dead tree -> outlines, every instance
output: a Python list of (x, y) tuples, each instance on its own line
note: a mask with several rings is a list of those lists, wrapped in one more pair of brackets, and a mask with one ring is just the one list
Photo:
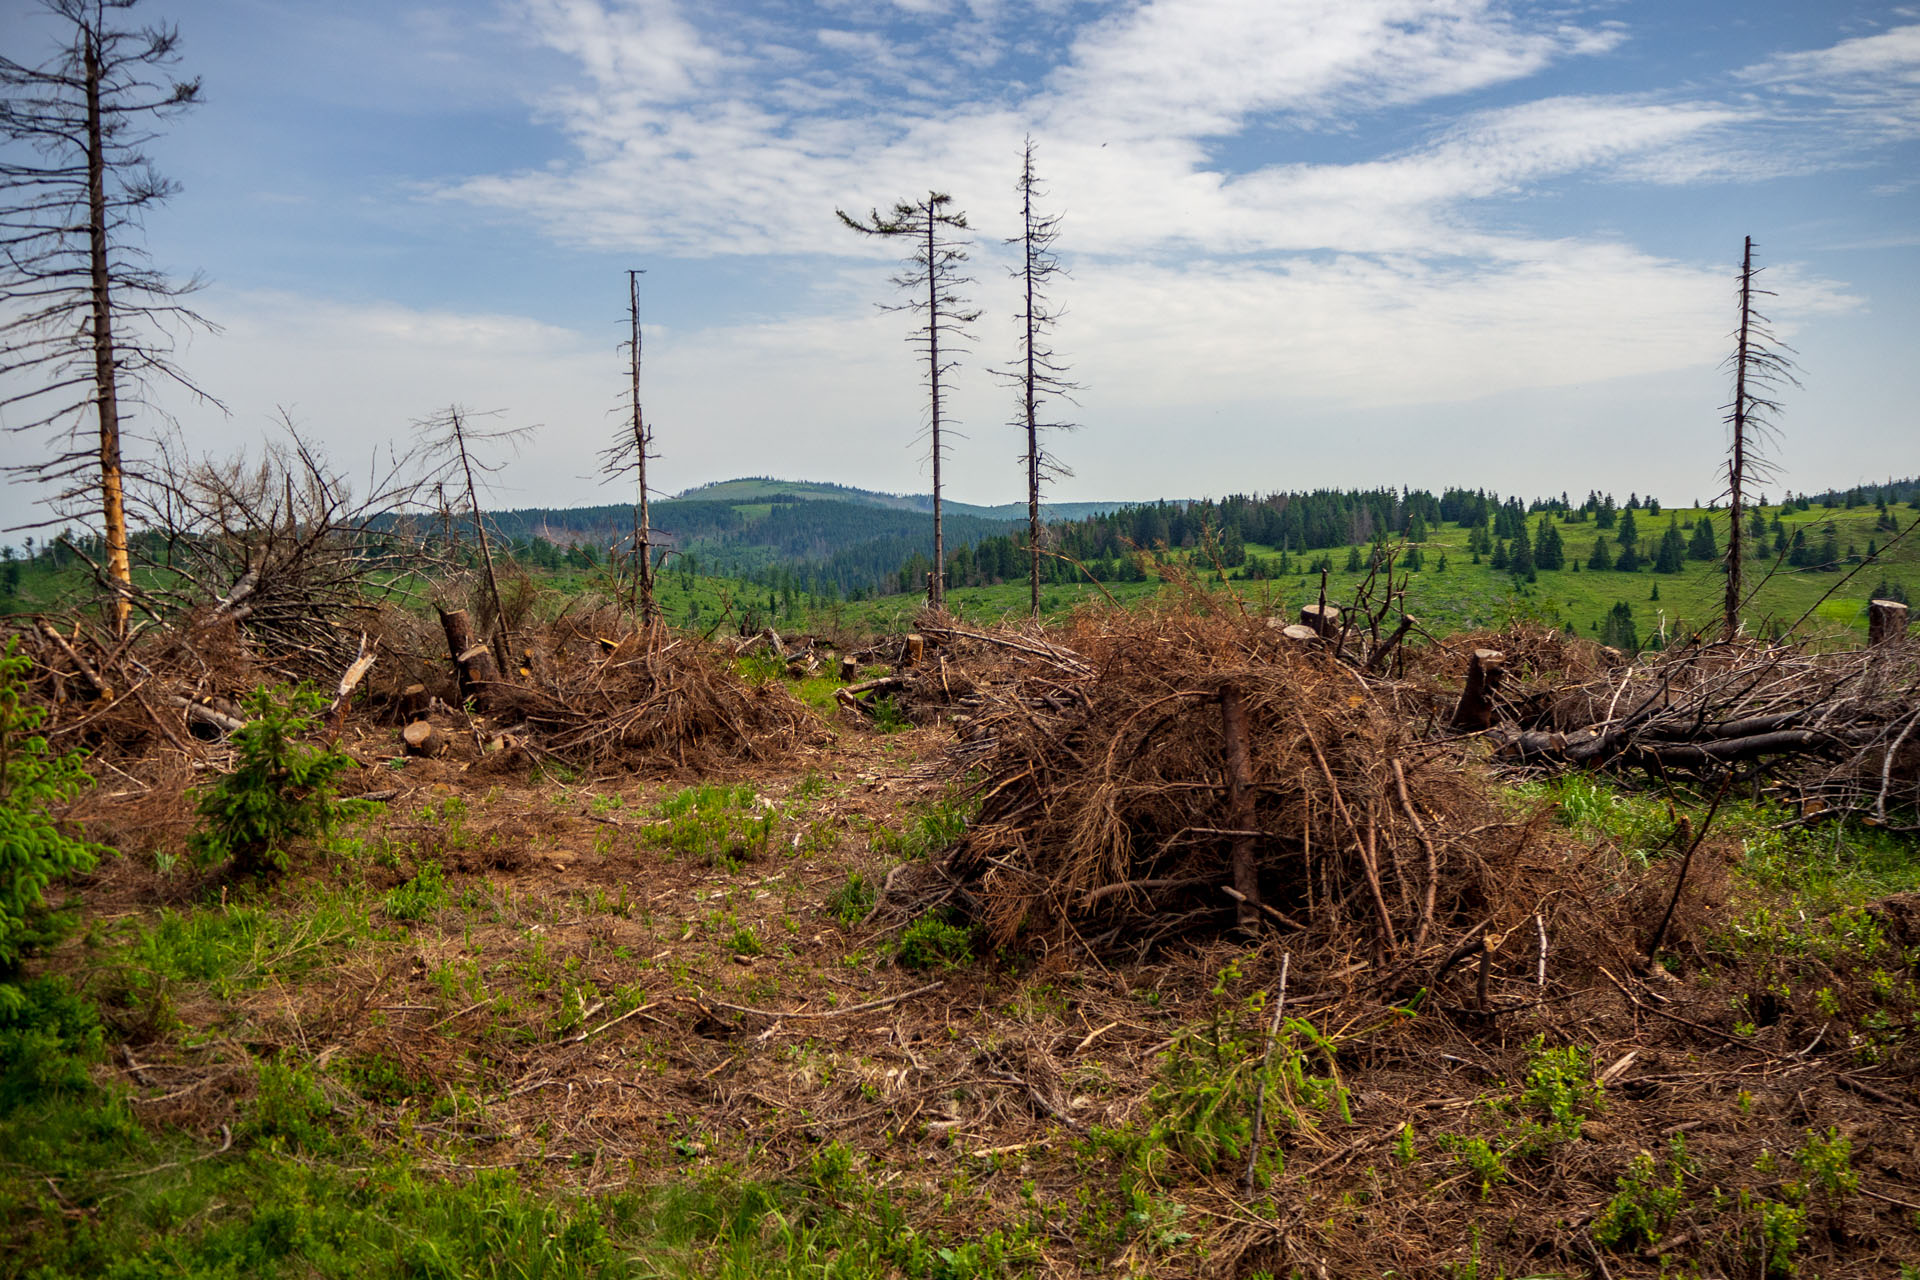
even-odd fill
[(131, 602), (156, 619), (183, 618), (190, 634), (228, 623), (254, 640), (257, 651), (287, 678), (331, 677), (352, 657), (365, 610), (437, 568), (429, 538), (418, 536), (412, 516), (427, 486), (418, 455), (398, 453), (375, 459), (357, 488), (288, 421), (283, 436), (255, 454), (218, 459), (193, 456), (183, 442), (164, 437), (157, 442), (154, 465), (139, 469), (127, 494), (128, 514), (147, 531), (133, 541), (132, 555), (143, 570)]
[(1040, 498), (1043, 483), (1073, 474), (1042, 447), (1042, 431), (1072, 430), (1074, 424), (1042, 421), (1043, 407), (1053, 399), (1068, 399), (1079, 386), (1068, 379), (1049, 338), (1060, 312), (1048, 296), (1047, 284), (1065, 273), (1053, 251), (1061, 220), (1060, 215), (1040, 214), (1034, 207), (1035, 197), (1044, 195), (1034, 169), (1034, 143), (1030, 136), (1025, 140), (1021, 173), (1016, 189), (1021, 198), (1022, 232), (1006, 242), (1019, 247), (1021, 262), (1010, 271), (1022, 288), (1022, 309), (1017, 317), (1021, 348), (1012, 368), (1003, 373), (1019, 388), (1020, 406), (1013, 425), (1025, 431), (1027, 449), (1021, 459), (1026, 469), (1029, 523), (1030, 615), (1037, 620), (1040, 613), (1040, 569), (1042, 550)]
[(458, 405), (451, 405), (446, 411), (415, 424), (424, 434), (423, 446), (439, 460), (444, 473), (457, 476), (463, 486), (466, 510), (473, 523), (484, 575), (494, 616), (494, 648), (502, 670), (511, 668), (507, 617), (499, 585), (475, 473), (477, 469), (483, 474), (497, 470), (500, 464), (489, 464), (474, 455), (483, 446), (501, 443), (516, 443), (531, 433), (531, 428), (477, 430), (472, 421), (474, 414)]
[(1723, 615), (1723, 638), (1731, 641), (1738, 631), (1743, 603), (1744, 535), (1743, 521), (1745, 494), (1749, 481), (1773, 477), (1773, 470), (1765, 450), (1776, 434), (1773, 418), (1781, 406), (1771, 397), (1782, 384), (1797, 386), (1788, 350), (1772, 335), (1767, 318), (1757, 310), (1756, 299), (1773, 293), (1754, 287), (1757, 270), (1753, 265), (1753, 241), (1745, 237), (1739, 279), (1739, 320), (1733, 352), (1728, 359), (1734, 378), (1734, 394), (1724, 418), (1730, 430), (1727, 496), (1730, 516)]
[(630, 421), (624, 425), (614, 443), (599, 453), (608, 479), (631, 472), (635, 477), (637, 496), (633, 511), (632, 553), (633, 557), (632, 593), (628, 604), (640, 625), (647, 629), (659, 620), (651, 547), (650, 507), (646, 471), (653, 436), (644, 419), (640, 394), (642, 335), (638, 306), (637, 276), (642, 272), (629, 269), (630, 301)]
[(925, 354), (929, 404), (929, 434), (932, 480), (934, 562), (929, 585), (930, 600), (935, 609), (945, 609), (945, 569), (942, 521), (942, 465), (945, 449), (943, 432), (952, 429), (944, 415), (948, 378), (959, 362), (951, 355), (954, 345), (971, 339), (965, 328), (980, 316), (957, 291), (972, 280), (961, 273), (967, 259), (966, 241), (952, 237), (951, 232), (968, 230), (965, 212), (950, 211), (952, 196), (932, 191), (922, 201), (896, 203), (889, 216), (873, 210), (865, 221), (836, 208), (836, 214), (846, 227), (866, 235), (908, 238), (914, 247), (907, 257), (905, 270), (891, 281), (912, 300), (898, 305), (882, 305), (882, 310), (911, 312), (919, 316), (921, 323), (910, 332), (909, 342)]
[(0, 405), (21, 414), (12, 431), (52, 430), (60, 442), (52, 457), (5, 467), (18, 478), (55, 485), (54, 504), (97, 505), (104, 535), (103, 584), (113, 592), (115, 631), (125, 633), (133, 590), (124, 494), (123, 431), (130, 412), (153, 381), (171, 381), (210, 401), (172, 362), (171, 325), (212, 326), (180, 301), (200, 286), (197, 278), (179, 282), (153, 267), (136, 241), (145, 211), (174, 193), (178, 186), (154, 172), (143, 149), (158, 136), (156, 126), (198, 101), (199, 80), (175, 81), (165, 71), (176, 62), (177, 31), (169, 27), (120, 28), (109, 21), (136, 0), (42, 0), (60, 26), (64, 46), (48, 61), (33, 67), (0, 55), (0, 140), (12, 145), (0, 161), (0, 234), (5, 246), (0, 288)]

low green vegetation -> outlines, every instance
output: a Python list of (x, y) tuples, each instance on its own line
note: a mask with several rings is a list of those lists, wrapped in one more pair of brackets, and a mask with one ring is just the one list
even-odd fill
[(757, 795), (752, 787), (702, 784), (680, 790), (660, 802), (652, 812), (659, 821), (650, 831), (649, 840), (658, 847), (705, 861), (711, 865), (733, 868), (765, 853), (780, 813), (777, 808)]
[(57, 879), (93, 867), (97, 850), (63, 830), (49, 814), (52, 807), (72, 800), (90, 781), (79, 753), (54, 751), (37, 731), (46, 713), (23, 702), (29, 660), (19, 652), (16, 640), (10, 638), (0, 656), (0, 1012), (21, 1000), (13, 982), (22, 958), (45, 935), (47, 888)]
[(258, 878), (282, 873), (288, 868), (288, 849), (297, 841), (327, 834), (342, 812), (333, 792), (336, 778), (352, 766), (352, 759), (329, 744), (310, 743), (315, 718), (329, 700), (317, 691), (301, 689), (280, 691), (262, 688), (245, 700), (246, 724), (232, 735), (236, 766), (200, 792), (195, 809), (204, 822), (190, 842), (195, 852), (206, 863), (229, 861), (234, 875)]

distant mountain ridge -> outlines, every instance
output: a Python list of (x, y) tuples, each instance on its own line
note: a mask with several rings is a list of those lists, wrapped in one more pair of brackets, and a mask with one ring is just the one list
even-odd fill
[[(650, 505), (656, 542), (691, 558), (703, 572), (752, 576), (779, 569), (818, 587), (832, 586), (843, 594), (896, 589), (901, 567), (916, 557), (931, 558), (931, 496), (886, 494), (832, 483), (752, 477), (705, 484)], [(488, 513), (489, 526), (506, 539), (604, 548), (625, 546), (631, 538), (633, 511), (627, 503), (564, 508), (524, 508)], [(1024, 502), (990, 507), (949, 501), (943, 504), (945, 542), (950, 553), (1024, 526), (1028, 514)], [(1129, 504), (1118, 502), (1043, 504), (1043, 518), (1052, 523), (1104, 515)]]
[[(932, 494), (897, 494), (874, 491), (828, 482), (783, 480), (771, 477), (749, 477), (705, 484), (681, 492), (668, 501), (718, 501), (736, 504), (754, 504), (784, 499), (844, 501), (931, 514)], [(1025, 519), (1028, 510), (1024, 501), (985, 506), (947, 499), (943, 504), (943, 513), (992, 520)], [(1070, 520), (1105, 514), (1134, 503), (1117, 501), (1059, 503), (1042, 501), (1042, 515), (1045, 520)]]

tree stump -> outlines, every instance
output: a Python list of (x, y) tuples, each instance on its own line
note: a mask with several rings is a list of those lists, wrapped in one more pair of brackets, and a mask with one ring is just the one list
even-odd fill
[(469, 616), (465, 610), (440, 610), (439, 614), (459, 680), (459, 688), (463, 697), (471, 697), (484, 708), (490, 700), (493, 687), (501, 681), (499, 669), (492, 653), (486, 644), (475, 641)]
[(1337, 606), (1327, 605), (1311, 604), (1303, 606), (1300, 610), (1300, 624), (1309, 627), (1320, 637), (1327, 638), (1337, 635), (1340, 625), (1341, 611)]
[(1321, 642), (1322, 636), (1312, 626), (1301, 624), (1291, 624), (1280, 628), (1281, 634), (1287, 641), (1315, 646)]
[(858, 676), (860, 665), (857, 659), (850, 655), (841, 657), (839, 664), (839, 677), (843, 683), (852, 683)]
[(1868, 605), (1869, 627), (1869, 643), (1876, 646), (1903, 638), (1907, 630), (1909, 619), (1909, 606), (1893, 600), (1874, 599)]
[(923, 636), (913, 632), (905, 637), (906, 643), (905, 659), (902, 665), (910, 668), (918, 665), (924, 661), (925, 653), (925, 640)]
[(420, 683), (415, 683), (407, 686), (400, 692), (399, 707), (402, 717), (409, 722), (421, 719), (427, 712), (430, 700), (426, 686)]
[(410, 756), (435, 757), (444, 752), (450, 742), (446, 733), (424, 720), (419, 720), (405, 726), (402, 732), (405, 753)]
[(1468, 665), (1464, 689), (1450, 724), (1453, 729), (1482, 730), (1490, 727), (1493, 720), (1492, 696), (1505, 676), (1504, 654), (1497, 650), (1475, 650)]

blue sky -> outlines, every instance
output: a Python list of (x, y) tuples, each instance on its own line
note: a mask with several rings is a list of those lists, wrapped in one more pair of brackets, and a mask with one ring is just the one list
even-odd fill
[[(618, 418), (626, 267), (645, 267), (646, 405), (657, 430), (659, 489), (755, 473), (923, 491), (923, 399), (902, 316), (887, 314), (890, 250), (841, 229), (832, 213), (947, 190), (977, 228), (972, 296), (985, 311), (958, 379), (950, 496), (989, 503), (1020, 496), (1011, 396), (989, 373), (1015, 354), (1008, 258), (1020, 140), (1032, 134), (1069, 269), (1056, 344), (1083, 384), (1057, 497), (1133, 499), (1331, 485), (1486, 485), (1527, 495), (1598, 487), (1683, 501), (1716, 491), (1740, 237), (1756, 237), (1777, 329), (1798, 350), (1803, 388), (1787, 392), (1778, 454), (1786, 485), (1810, 489), (1920, 471), (1920, 7), (1855, 2), (1501, 4), (1495, 0), (823, 0), (546, 0), (432, 5), (276, 0), (144, 0), (135, 14), (180, 26), (184, 72), (202, 76), (207, 104), (172, 125), (152, 154), (185, 190), (147, 226), (156, 259), (210, 280), (198, 307), (224, 331), (193, 337), (181, 361), (230, 411), (170, 403), (193, 446), (220, 455), (259, 442), (281, 407), (349, 466), (450, 401), (540, 429), (499, 479), (496, 503), (561, 505), (614, 498), (586, 477)], [(26, 0), (0, 0), (9, 53), (31, 58), (41, 39)]]

